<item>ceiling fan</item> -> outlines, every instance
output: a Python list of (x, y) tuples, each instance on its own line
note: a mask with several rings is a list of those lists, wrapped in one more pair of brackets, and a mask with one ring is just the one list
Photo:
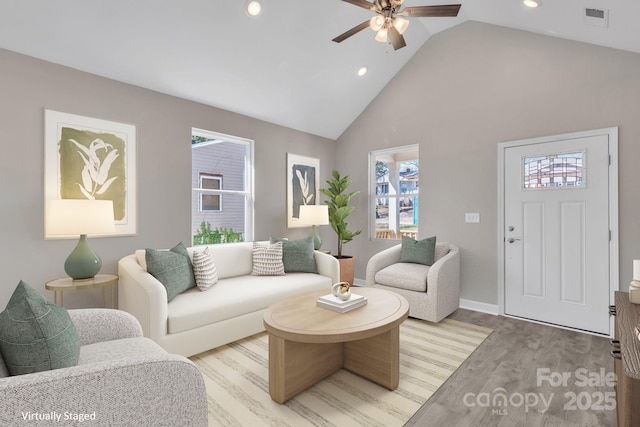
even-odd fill
[(403, 35), (409, 25), (409, 21), (402, 17), (457, 17), (461, 4), (408, 7), (400, 10), (403, 0), (375, 0), (371, 2), (364, 0), (341, 0), (363, 8), (374, 11), (376, 15), (370, 19), (354, 27), (333, 39), (334, 42), (339, 43), (368, 27), (377, 32), (375, 38), (377, 41), (384, 42), (390, 41), (396, 51), (406, 45)]

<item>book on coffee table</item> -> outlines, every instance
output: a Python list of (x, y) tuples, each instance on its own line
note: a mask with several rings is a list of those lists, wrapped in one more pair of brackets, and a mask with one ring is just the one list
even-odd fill
[(349, 299), (345, 301), (331, 294), (329, 294), (320, 297), (317, 301), (317, 306), (323, 308), (335, 311), (340, 313), (344, 313), (367, 304), (367, 298), (361, 295), (352, 294)]

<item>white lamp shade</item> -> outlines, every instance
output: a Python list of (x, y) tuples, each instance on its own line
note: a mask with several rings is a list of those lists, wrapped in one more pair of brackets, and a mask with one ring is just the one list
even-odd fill
[(308, 225), (325, 225), (329, 224), (328, 211), (328, 205), (300, 205), (300, 211), (299, 218), (301, 223)]
[(383, 17), (379, 15), (376, 15), (370, 19), (370, 28), (375, 32), (379, 31), (382, 27), (385, 21)]
[(49, 202), (47, 214), (47, 232), (51, 235), (96, 235), (112, 233), (115, 229), (113, 203), (111, 200), (56, 199)]
[(385, 28), (382, 28), (378, 31), (377, 32), (375, 38), (376, 41), (381, 42), (387, 42), (388, 32), (389, 31)]
[(398, 17), (394, 20), (393, 24), (400, 35), (404, 34), (409, 25), (409, 20), (399, 17)]

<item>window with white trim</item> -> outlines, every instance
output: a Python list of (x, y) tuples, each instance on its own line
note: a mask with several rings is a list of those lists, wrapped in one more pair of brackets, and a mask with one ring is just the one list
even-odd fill
[(406, 146), (370, 152), (369, 166), (370, 170), (370, 237), (384, 239), (399, 239), (404, 235), (417, 238), (418, 230), (419, 173), (419, 145)]
[(192, 233), (194, 245), (253, 240), (254, 197), (253, 192), (253, 141), (242, 138), (194, 128), (192, 132)]

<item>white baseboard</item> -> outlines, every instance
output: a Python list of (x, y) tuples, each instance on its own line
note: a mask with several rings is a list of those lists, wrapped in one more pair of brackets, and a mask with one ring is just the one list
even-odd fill
[[(481, 312), (493, 315), (499, 315), (499, 309), (498, 305), (491, 304), (464, 299), (460, 299), (460, 308)], [(366, 281), (362, 279), (354, 278), (353, 286), (366, 286)]]
[(464, 299), (460, 299), (460, 308), (481, 312), (494, 315), (499, 315), (499, 309), (498, 305), (484, 303), (471, 300)]

